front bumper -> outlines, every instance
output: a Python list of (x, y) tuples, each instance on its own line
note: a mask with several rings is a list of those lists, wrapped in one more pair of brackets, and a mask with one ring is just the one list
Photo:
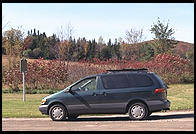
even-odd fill
[(48, 116), (48, 105), (40, 105), (39, 107), (39, 111), (43, 114), (47, 114)]

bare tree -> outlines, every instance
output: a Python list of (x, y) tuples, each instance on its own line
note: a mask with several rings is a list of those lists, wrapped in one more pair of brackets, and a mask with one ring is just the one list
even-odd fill
[(139, 43), (143, 41), (144, 41), (145, 37), (144, 39), (143, 29), (139, 30), (133, 29), (129, 29), (131, 30), (126, 30), (126, 37), (125, 37), (129, 45), (130, 44), (134, 44)]
[(74, 28), (70, 23), (68, 23), (66, 29), (66, 39), (69, 40), (69, 38), (73, 36)]
[(6, 26), (7, 28), (7, 25), (11, 22), (8, 21), (4, 22), (5, 20), (3, 16), (2, 19), (2, 32)]
[(57, 34), (58, 36), (58, 38), (62, 41), (67, 40), (71, 39), (69, 38), (72, 37), (74, 32), (74, 27), (70, 24), (72, 23), (68, 23), (65, 28), (64, 26), (63, 28), (62, 24), (60, 27), (60, 31), (59, 29)]
[[(69, 71), (68, 70), (69, 61), (71, 60), (70, 58), (70, 54), (69, 56), (70, 52), (71, 44), (69, 40), (73, 35), (73, 27), (69, 22), (66, 26), (66, 28), (64, 28), (61, 24), (61, 27), (59, 31), (58, 32), (58, 36), (60, 40), (60, 42), (57, 47), (59, 48), (57, 49), (59, 54), (59, 57), (57, 57), (61, 60), (66, 61), (67, 65), (66, 64), (67, 69), (65, 70)], [(64, 63), (65, 65), (65, 62)]]

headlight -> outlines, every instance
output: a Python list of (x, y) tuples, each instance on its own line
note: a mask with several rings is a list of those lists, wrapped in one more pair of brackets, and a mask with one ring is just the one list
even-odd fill
[(46, 99), (42, 99), (41, 104), (45, 104), (46, 103)]

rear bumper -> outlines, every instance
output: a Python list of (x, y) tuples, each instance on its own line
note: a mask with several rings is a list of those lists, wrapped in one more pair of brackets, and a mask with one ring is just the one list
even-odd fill
[(48, 114), (48, 105), (40, 105), (39, 107), (39, 111), (43, 114)]
[(170, 103), (172, 103), (168, 100), (167, 99), (164, 103), (163, 111), (164, 110), (170, 110)]
[(153, 101), (149, 101), (148, 104), (149, 111), (157, 111), (166, 110), (170, 110), (170, 106), (171, 102), (168, 100), (157, 100)]

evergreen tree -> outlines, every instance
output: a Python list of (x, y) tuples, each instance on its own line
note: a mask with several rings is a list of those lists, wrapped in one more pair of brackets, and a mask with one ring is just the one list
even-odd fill
[(36, 36), (36, 29), (34, 27), (34, 31), (33, 36)]
[(152, 25), (150, 30), (152, 34), (153, 33), (155, 36), (154, 40), (155, 40), (154, 46), (155, 50), (155, 52), (156, 54), (161, 53), (167, 52), (170, 48), (173, 48), (175, 43), (174, 41), (174, 37), (172, 35), (175, 33), (174, 30), (175, 29), (169, 28), (169, 23), (166, 24), (166, 25), (162, 22), (160, 20), (158, 16), (157, 24), (154, 24), (153, 22), (153, 27)]
[(106, 46), (108, 47), (103, 48), (100, 55), (101, 59), (102, 60), (106, 60), (112, 58), (112, 55), (110, 47)]
[(113, 49), (114, 53), (113, 58), (120, 59), (121, 59), (120, 48), (120, 42), (117, 42), (117, 39), (115, 39), (114, 48), (113, 46), (114, 51)]
[(109, 41), (107, 44), (110, 48), (112, 45), (111, 40), (110, 38)]
[(27, 35), (30, 36), (30, 31), (28, 29)]

